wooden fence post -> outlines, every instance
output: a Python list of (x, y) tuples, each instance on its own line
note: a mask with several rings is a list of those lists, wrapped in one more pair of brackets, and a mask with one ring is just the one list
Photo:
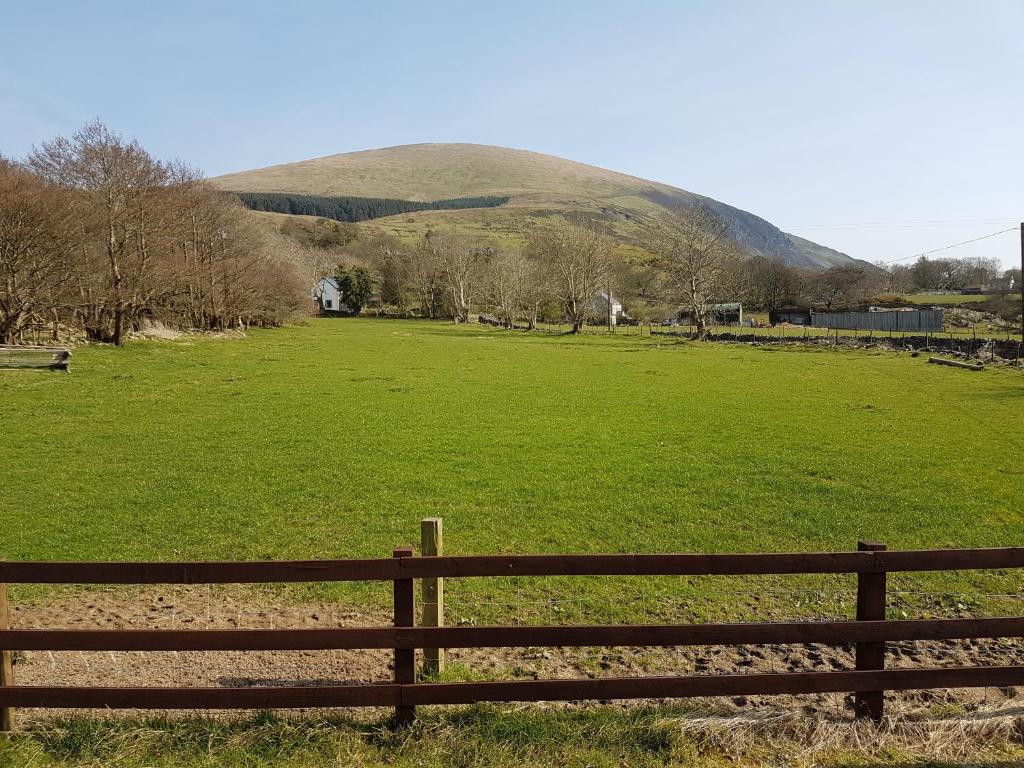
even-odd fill
[[(413, 627), (415, 619), (414, 594), (414, 580), (410, 578), (398, 578), (393, 583), (394, 627)], [(400, 649), (396, 648), (394, 652), (394, 682), (401, 685), (414, 683), (416, 675), (415, 668), (415, 649)], [(398, 705), (395, 709), (394, 722), (397, 727), (405, 727), (411, 725), (415, 719), (415, 705)], [(410, 545), (394, 548), (393, 558), (413, 557), (413, 549)]]
[[(437, 578), (425, 578), (421, 580), (421, 625), (431, 627), (444, 627), (444, 591), (443, 578)], [(443, 556), (443, 518), (426, 518), (421, 521), (421, 556)], [(441, 673), (444, 667), (444, 650), (436, 648), (423, 649), (423, 675), (436, 675)]]
[[(883, 572), (858, 573), (856, 620), (861, 621), (885, 620), (886, 616), (886, 603), (887, 575), (884, 571)], [(886, 645), (884, 641), (858, 642), (855, 646), (855, 667), (857, 671), (870, 670), (883, 670), (885, 666), (885, 649)], [(856, 717), (868, 717), (877, 723), (882, 720), (884, 713), (884, 691), (859, 692), (855, 696), (854, 709)], [(858, 541), (858, 551), (886, 551), (886, 545), (878, 542)]]
[[(0, 650), (0, 687), (14, 686), (13, 674), (13, 650)], [(7, 584), (0, 584), (0, 629), (10, 629), (10, 613)], [(15, 724), (15, 709), (3, 706), (0, 710), (0, 732), (8, 732), (14, 730)]]

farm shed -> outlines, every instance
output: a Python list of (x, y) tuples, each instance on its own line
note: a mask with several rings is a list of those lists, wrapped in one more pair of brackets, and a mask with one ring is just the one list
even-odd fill
[(769, 311), (769, 320), (770, 324), (787, 323), (795, 325), (802, 325), (806, 326), (811, 324), (811, 309), (787, 308), (781, 309), (773, 309)]
[(882, 331), (937, 332), (943, 331), (943, 310), (903, 310), (872, 312), (839, 312), (811, 313), (811, 326), (841, 329)]
[[(743, 321), (743, 309), (741, 303), (736, 302), (732, 303), (708, 304), (708, 318), (710, 322), (718, 324), (733, 324), (740, 325)], [(688, 307), (681, 307), (677, 314), (679, 322), (685, 324), (692, 324), (693, 318), (691, 311)]]

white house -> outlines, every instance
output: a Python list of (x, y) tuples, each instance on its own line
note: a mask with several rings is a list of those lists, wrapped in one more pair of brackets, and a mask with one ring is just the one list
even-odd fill
[[(592, 308), (595, 314), (605, 319), (611, 317), (611, 324), (615, 325), (618, 319), (622, 318), (625, 314), (622, 305), (614, 295), (604, 291), (599, 291), (595, 296), (592, 304)], [(609, 314), (609, 297), (610, 295), (611, 311)]]
[(345, 311), (346, 307), (343, 304), (343, 297), (337, 279), (333, 277), (323, 277), (316, 284), (313, 291), (312, 297), (320, 311), (326, 313), (331, 313)]

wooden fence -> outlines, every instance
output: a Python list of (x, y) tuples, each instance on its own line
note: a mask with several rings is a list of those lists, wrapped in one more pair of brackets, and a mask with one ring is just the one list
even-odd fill
[[(11, 727), (11, 708), (243, 709), (372, 706), (395, 708), (397, 724), (410, 723), (418, 705), (557, 700), (664, 698), (853, 692), (857, 716), (883, 717), (883, 691), (1024, 685), (1024, 665), (1008, 666), (885, 669), (885, 642), (1024, 636), (1024, 617), (886, 620), (886, 573), (1024, 568), (1024, 548), (888, 551), (880, 544), (861, 541), (857, 552), (745, 554), (415, 556), (412, 547), (397, 548), (390, 559), (270, 562), (80, 562), (74, 563), (0, 562), (0, 582), (26, 584), (192, 584), (350, 581), (389, 581), (393, 583), (394, 627), (319, 629), (93, 630), (0, 629), (0, 643), (6, 662), (0, 666), (0, 707), (5, 709), (4, 727)], [(414, 626), (414, 580), (421, 579), (551, 576), (672, 576), (676, 575), (858, 574), (856, 620), (771, 623), (564, 626)], [(385, 682), (307, 687), (128, 687), (15, 686), (9, 667), (11, 651), (134, 651), (329, 650), (334, 649), (391, 649), (394, 653), (394, 678)], [(419, 649), (476, 648), (802, 644), (856, 644), (855, 668), (848, 671), (465, 682), (416, 682), (416, 653)], [(6, 619), (5, 600), (0, 600), (0, 622)]]

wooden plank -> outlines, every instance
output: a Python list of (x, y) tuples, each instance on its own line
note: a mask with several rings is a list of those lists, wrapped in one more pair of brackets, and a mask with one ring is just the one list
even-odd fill
[(0, 562), (0, 583), (168, 584), (304, 582), (329, 581), (390, 581), (400, 578), (515, 576), (681, 575), (757, 575), (811, 573), (839, 573), (1024, 568), (1024, 547), (981, 549), (818, 553), (543, 555), (473, 556), (419, 558), (264, 562), (161, 562), (139, 563), (97, 562)]
[(1008, 547), (1003, 548), (953, 549), (943, 550), (885, 551), (862, 553), (871, 557), (873, 562), (873, 570), (890, 572), (897, 571), (905, 572), (992, 569), (1008, 569), (1024, 568), (1024, 547)]
[(93, 688), (16, 686), (0, 689), (0, 706), (15, 707), (148, 709), (255, 709), (379, 706), (411, 706), (431, 704), (464, 704), (485, 701), (540, 701), (592, 699), (681, 698), (744, 695), (798, 694), (854, 691), (1013, 686), (1024, 684), (1024, 666), (910, 669), (875, 671), (710, 675), (668, 677), (454, 683), (377, 684), (340, 686), (216, 688)]
[(604, 575), (757, 575), (809, 573), (848, 573), (869, 572), (1024, 568), (1024, 547), (1006, 548), (869, 552), (724, 554), (520, 555), (500, 556), (469, 556), (408, 559), (401, 563), (402, 572), (415, 578), (438, 577)]
[(869, 671), (747, 674), (729, 675), (696, 675), (669, 677), (542, 680), (452, 683), (421, 683), (403, 686), (401, 692), (402, 701), (410, 705), (463, 704), (482, 702), (581, 700), (591, 699), (682, 698), (747, 695), (800, 694), (857, 691), (1010, 686), (1024, 684), (1024, 666), (923, 669)]
[(0, 647), (29, 651), (174, 651), (378, 649), (519, 647), (672, 646), (786, 644), (840, 644), (877, 641), (908, 641), (977, 638), (1024, 637), (1024, 617), (916, 620), (652, 625), (556, 625), (536, 626), (320, 628), (314, 629), (109, 630), (95, 629), (78, 630), (0, 629)]
[[(444, 627), (444, 578), (430, 577), (421, 580), (421, 625), (425, 627)], [(443, 522), (441, 518), (426, 518), (421, 521), (421, 554), (425, 557), (437, 557), (443, 555)], [(444, 667), (444, 650), (436, 647), (423, 648), (423, 675), (433, 676), (440, 674)]]
[[(887, 577), (885, 571), (879, 573), (858, 573), (856, 618), (858, 622), (884, 620), (886, 616), (886, 599)], [(885, 669), (885, 641), (873, 641), (871, 642), (857, 642), (855, 649), (855, 667), (857, 671), (878, 670)], [(868, 717), (880, 723), (884, 715), (884, 690), (858, 692), (855, 697), (854, 710), (857, 717)], [(879, 542), (859, 541), (857, 550), (875, 552), (886, 550), (886, 545)]]
[(390, 581), (400, 575), (397, 564), (389, 559), (354, 559), (346, 560), (218, 562), (0, 562), (0, 580), (12, 583), (86, 584), (190, 584), (355, 581)]
[(984, 369), (984, 365), (981, 363), (973, 363), (950, 359), (939, 358), (935, 357), (928, 358), (928, 363), (960, 368), (975, 371), (980, 371)]
[(739, 574), (824, 573), (854, 572), (858, 567), (870, 568), (873, 564), (860, 553), (718, 554), (515, 555), (501, 556), (472, 556), (417, 558), (402, 564), (403, 571), (415, 578), (430, 577), (543, 576), (651, 575), (716, 575)]
[(0, 689), (0, 704), (7, 706), (57, 708), (150, 709), (257, 709), (335, 707), (396, 706), (400, 704), (400, 686), (389, 682), (364, 685), (318, 686), (299, 687), (291, 686), (269, 686), (234, 688), (136, 688), (17, 686)]
[[(16, 649), (0, 643), (0, 689), (14, 686), (13, 653)], [(8, 589), (6, 584), (0, 582), (0, 631), (10, 631), (11, 622)], [(0, 732), (6, 732), (13, 731), (16, 725), (15, 710), (10, 707), (0, 707)]]
[[(414, 582), (411, 578), (395, 579), (393, 586), (393, 607), (395, 627), (412, 627), (415, 621)], [(394, 682), (399, 685), (415, 683), (416, 676), (415, 665), (415, 648), (396, 648), (394, 652)], [(394, 722), (397, 727), (406, 727), (412, 724), (415, 719), (415, 707), (403, 704), (395, 707)], [(397, 559), (413, 558), (413, 548), (409, 546), (395, 548), (392, 556)]]

